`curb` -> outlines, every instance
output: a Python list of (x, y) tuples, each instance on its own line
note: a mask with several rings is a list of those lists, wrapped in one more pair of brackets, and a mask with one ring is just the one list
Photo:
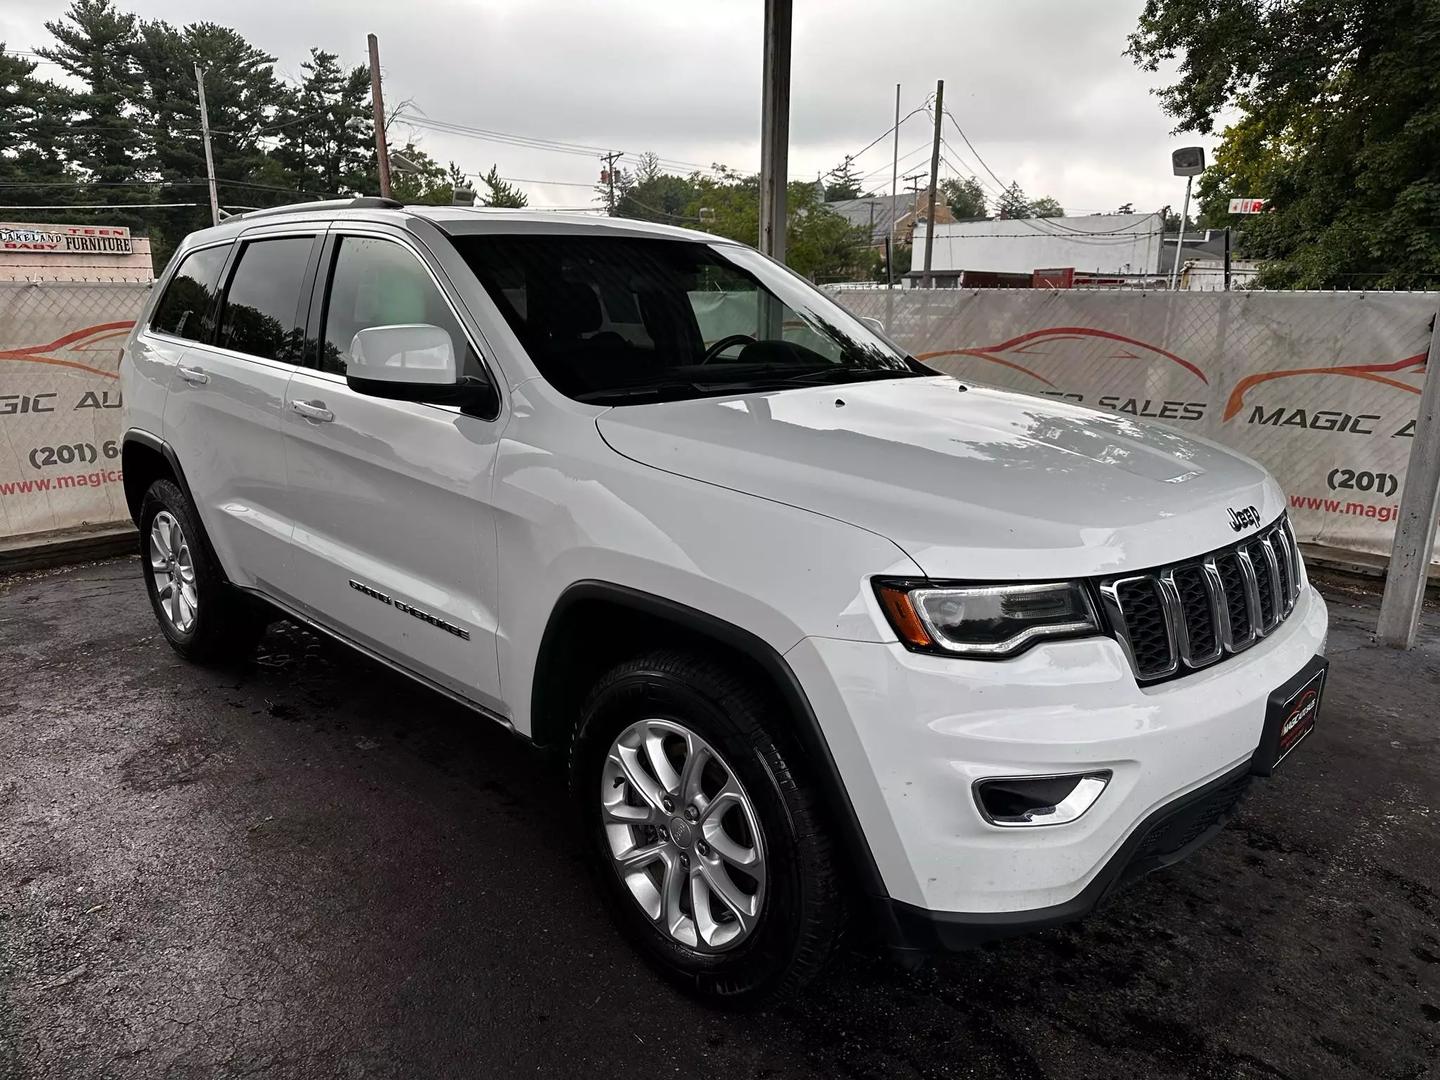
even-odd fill
[(46, 569), (115, 556), (131, 554), (138, 550), (138, 534), (132, 525), (125, 523), (105, 526), (29, 535), (0, 541), (0, 576), (16, 572)]

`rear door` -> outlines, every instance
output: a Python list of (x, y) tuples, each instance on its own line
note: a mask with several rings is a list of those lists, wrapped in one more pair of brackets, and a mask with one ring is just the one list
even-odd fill
[(496, 645), (497, 535), (491, 502), (491, 481), (502, 417), (469, 416), (458, 408), (380, 399), (349, 390), (344, 371), (355, 332), (373, 326), (422, 323), (441, 327), (449, 333), (465, 374), (489, 375), (426, 253), (404, 231), (380, 225), (336, 225), (325, 243), (311, 317), (310, 364), (291, 379), (282, 421), (288, 478), (295, 511), (294, 558), (286, 583), (302, 610), (369, 649), (495, 712), (501, 712)]
[(213, 326), (201, 341), (192, 342), (177, 365), (165, 407), (165, 437), (176, 451), (207, 533), (231, 581), (275, 593), (284, 579), (292, 530), (279, 419), (284, 405), (286, 387), (300, 359), (321, 226), (308, 229), (274, 227), (248, 232), (236, 241), (221, 279), (221, 291)]

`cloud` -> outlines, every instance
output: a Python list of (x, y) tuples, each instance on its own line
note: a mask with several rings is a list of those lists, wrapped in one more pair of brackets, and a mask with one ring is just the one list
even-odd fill
[[(380, 35), (387, 103), (409, 99), (431, 117), (477, 127), (640, 153), (649, 149), (670, 160), (755, 170), (759, 161), (762, 0), (704, 4), (683, 0), (512, 0), (420, 2), (251, 0), (242, 6), (213, 0), (137, 0), (124, 6), (147, 18), (228, 23), (277, 57), (281, 74), (296, 79), (310, 44), (336, 51), (350, 65), (364, 62), (366, 32)], [(1180, 143), (1150, 90), (1161, 80), (1136, 70), (1122, 53), (1141, 1), (917, 0), (894, 6), (838, 0), (798, 0), (795, 14), (791, 130), (791, 177), (804, 178), (827, 170), (886, 131), (893, 119), (895, 82), (902, 83), (903, 112), (921, 103), (939, 77), (946, 79), (946, 103), (995, 174), (1076, 209), (1111, 209), (1127, 201), (1146, 208), (1179, 201), (1181, 187), (1169, 172), (1169, 151)], [(521, 178), (535, 205), (589, 205), (601, 163), (593, 156), (540, 151), (414, 128), (427, 152), (477, 173), (498, 162), (502, 174)], [(8, 0), (0, 17), (0, 33), (14, 49), (46, 43), (43, 22), (61, 14), (60, 2)], [(921, 112), (901, 126), (902, 175), (928, 166), (929, 119)], [(856, 161), (870, 188), (889, 190), (891, 142), (887, 137)], [(946, 120), (947, 165), (998, 186)]]

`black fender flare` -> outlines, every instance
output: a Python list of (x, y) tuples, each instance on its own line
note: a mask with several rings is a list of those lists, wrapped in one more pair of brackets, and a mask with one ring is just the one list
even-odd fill
[[(177, 454), (169, 443), (150, 432), (137, 428), (129, 428), (122, 437), (122, 469), (123, 465), (125, 447), (132, 444), (138, 445), (160, 454), (164, 458), (178, 485), (187, 498), (195, 506), (195, 501)], [(139, 526), (139, 499), (130, 502), (127, 491), (127, 500), (133, 521)], [(143, 499), (143, 491), (139, 495)]]
[[(570, 585), (555, 602), (541, 640), (532, 685), (531, 715), (535, 724), (544, 724), (557, 694), (558, 666), (564, 662), (559, 649), (552, 648), (570, 609), (580, 603), (598, 601), (618, 605), (682, 628), (699, 638), (711, 639), (744, 656), (764, 673), (793, 718), (793, 733), (810, 767), (845, 855), (854, 881), (866, 901), (880, 901), (866, 905), (889, 912), (888, 893), (817, 716), (795, 673), (777, 650), (756, 634), (708, 613), (667, 598), (622, 585), (596, 580), (584, 580)], [(888, 926), (881, 926), (881, 936), (889, 940)]]

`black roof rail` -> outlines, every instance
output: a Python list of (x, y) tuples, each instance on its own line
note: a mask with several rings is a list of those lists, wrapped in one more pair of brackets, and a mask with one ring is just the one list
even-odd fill
[(293, 203), (249, 211), (234, 216), (225, 220), (248, 219), (264, 216), (276, 216), (285, 214), (348, 209), (404, 209), (405, 203), (391, 198), (376, 196), (363, 196), (354, 198)]

